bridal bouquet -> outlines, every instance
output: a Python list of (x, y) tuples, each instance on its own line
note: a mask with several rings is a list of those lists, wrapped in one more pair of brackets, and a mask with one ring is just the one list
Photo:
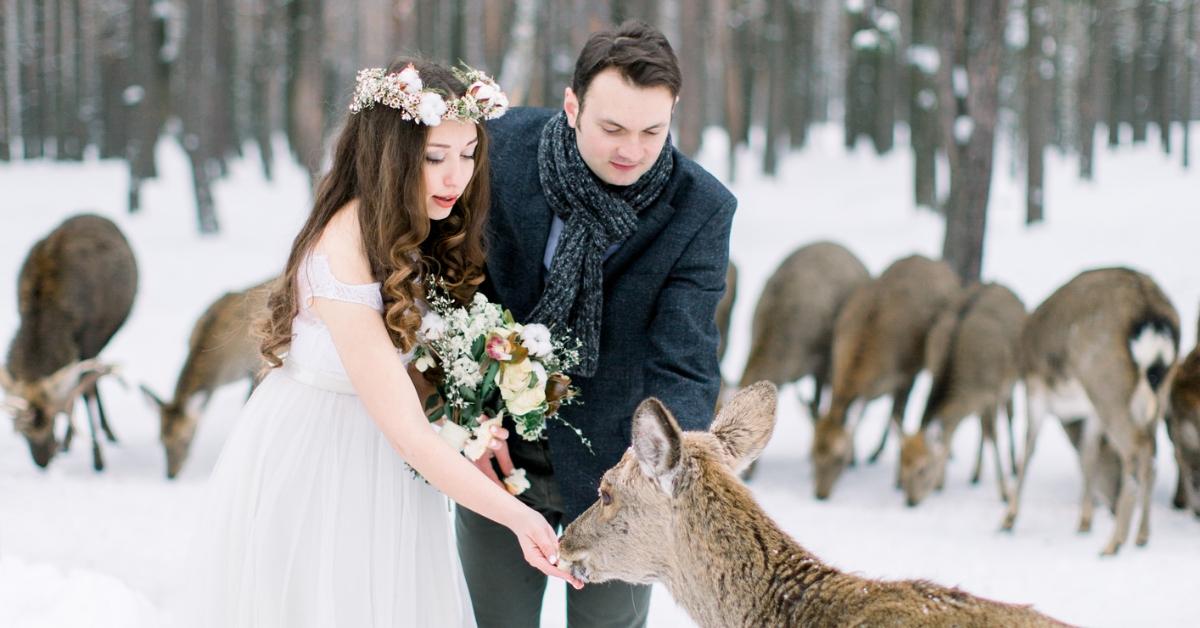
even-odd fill
[[(439, 289), (430, 289), (427, 298), (429, 310), (423, 317), (413, 358), (415, 368), (422, 373), (431, 372), (438, 392), (425, 401), (430, 421), (444, 420), (439, 434), (453, 447), (472, 460), (478, 460), (486, 451), (491, 428), (499, 425), (505, 416), (512, 417), (518, 435), (527, 440), (536, 440), (543, 435), (548, 419), (555, 418), (572, 429), (585, 444), (590, 445), (581, 432), (557, 415), (558, 408), (574, 401), (579, 393), (564, 372), (579, 363), (578, 345), (553, 336), (548, 328), (539, 324), (523, 325), (515, 322), (510, 312), (477, 293), (468, 307), (461, 306)], [(522, 468), (505, 478), (505, 485), (511, 494), (519, 494), (529, 487)]]

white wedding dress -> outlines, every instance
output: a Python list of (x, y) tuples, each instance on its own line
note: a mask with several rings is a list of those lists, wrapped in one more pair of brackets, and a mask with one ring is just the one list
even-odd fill
[(448, 498), (413, 474), (380, 432), (350, 385), (329, 333), (310, 305), (313, 296), (366, 305), (382, 312), (380, 284), (351, 285), (338, 282), (322, 254), (310, 254), (301, 265), (297, 281), (301, 308), (293, 323), (294, 337), (284, 366), (269, 373), (245, 405), (211, 476), (188, 581), (197, 598), (183, 620), (207, 627), (342, 627), (353, 628), (475, 626), (454, 540)]

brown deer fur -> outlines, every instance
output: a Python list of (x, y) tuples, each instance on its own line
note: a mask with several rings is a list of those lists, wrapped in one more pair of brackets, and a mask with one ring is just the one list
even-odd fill
[(188, 353), (177, 379), (172, 400), (166, 403), (145, 386), (141, 389), (160, 413), (160, 438), (166, 454), (168, 478), (175, 478), (187, 458), (199, 419), (212, 394), (217, 388), (238, 380), (248, 380), (252, 392), (264, 363), (259, 351), (259, 342), (253, 331), (253, 325), (257, 317), (264, 314), (270, 286), (274, 279), (239, 292), (227, 293), (210, 305), (194, 325), (188, 344)]
[(1027, 433), (1015, 491), (1010, 497), (1002, 528), (1011, 531), (1019, 511), (1019, 502), (1040, 427), (1048, 413), (1062, 420), (1083, 420), (1079, 446), (1083, 480), (1079, 531), (1090, 531), (1098, 482), (1104, 482), (1099, 465), (1103, 443), (1108, 443), (1117, 455), (1121, 467), (1114, 530), (1102, 553), (1114, 555), (1127, 538), (1137, 499), (1142, 512), (1136, 543), (1143, 546), (1149, 539), (1149, 504), (1154, 475), (1154, 441), (1158, 420), (1165, 410), (1167, 388), (1164, 384), (1174, 364), (1179, 344), (1179, 316), (1167, 297), (1149, 276), (1122, 267), (1083, 272), (1053, 293), (1029, 317), (1021, 335), (1019, 359), (1028, 398)]
[(961, 290), (959, 277), (946, 263), (915, 255), (895, 262), (878, 278), (857, 288), (840, 311), (835, 324), (833, 346), (832, 402), (828, 411), (815, 425), (812, 459), (816, 497), (827, 499), (841, 473), (853, 458), (853, 432), (860, 416), (848, 421), (850, 405), (857, 401), (861, 406), (883, 395), (892, 395), (892, 416), (870, 461), (877, 459), (884, 447), (892, 423), (901, 423), (912, 386), (923, 365), (925, 338), (937, 315)]
[(1172, 441), (1179, 474), (1173, 504), (1176, 508), (1188, 508), (1200, 518), (1200, 343), (1177, 368), (1172, 384), (1166, 421), (1169, 435)]
[(68, 427), (62, 448), (67, 450), (73, 433), (71, 417), (78, 395), (84, 396), (92, 438), (94, 469), (102, 471), (104, 464), (97, 437), (93, 404), (109, 441), (115, 441), (103, 409), (95, 382), (113, 369), (94, 360), (128, 317), (137, 290), (138, 274), (135, 259), (128, 242), (114, 223), (100, 216), (85, 214), (69, 218), (31, 248), (18, 275), (18, 302), (21, 324), (9, 348), (6, 367), (0, 369), (0, 383), (4, 386), (16, 427), (27, 440), (35, 464), (45, 468), (59, 448), (54, 425), (59, 414), (67, 415)]
[(928, 335), (925, 350), (926, 367), (934, 379), (918, 433), (903, 437), (898, 474), (908, 505), (915, 506), (934, 489), (942, 487), (954, 433), (967, 416), (978, 415), (981, 425), (981, 436), (971, 482), (977, 483), (981, 475), (985, 443), (991, 442), (1001, 498), (1006, 498), (1005, 472), (996, 435), (997, 415), (1001, 406), (1005, 407), (1009, 418), (1010, 454), (1013, 469), (1017, 464), (1011, 443), (1011, 396), (1018, 374), (1016, 351), (1026, 312), (1021, 300), (1007, 287), (991, 283), (973, 286), (941, 313)]
[(927, 626), (1056, 626), (1063, 625), (1027, 607), (991, 601), (925, 581), (879, 581), (840, 571), (805, 550), (767, 516), (735, 474), (758, 455), (769, 439), (775, 420), (775, 388), (767, 381), (743, 389), (723, 409), (708, 432), (682, 432), (672, 414), (654, 398), (641, 403), (633, 418), (633, 448), (602, 478), (600, 499), (567, 528), (560, 544), (561, 565), (585, 581), (600, 582), (617, 579), (638, 583), (662, 582), (697, 624), (706, 627), (916, 625)]

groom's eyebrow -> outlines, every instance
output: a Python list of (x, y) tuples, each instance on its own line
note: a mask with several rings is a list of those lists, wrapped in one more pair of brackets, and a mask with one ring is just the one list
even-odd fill
[[(443, 148), (449, 149), (451, 146), (447, 144), (435, 143), (431, 143), (427, 145), (430, 147)], [(479, 138), (475, 138), (470, 141), (465, 145), (468, 147), (477, 143)]]
[[(606, 119), (601, 119), (601, 123), (607, 125), (614, 126), (621, 130), (625, 130), (627, 128), (623, 125), (610, 119), (604, 118)], [(642, 130), (648, 131), (662, 128), (666, 124), (665, 122), (661, 122), (644, 129)]]

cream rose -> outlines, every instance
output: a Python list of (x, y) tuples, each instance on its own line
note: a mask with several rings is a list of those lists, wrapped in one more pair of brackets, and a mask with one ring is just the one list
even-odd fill
[(515, 363), (507, 363), (502, 365), (496, 376), (496, 382), (510, 414), (520, 416), (532, 411), (544, 403), (545, 399), (545, 369), (538, 369), (528, 358)]

